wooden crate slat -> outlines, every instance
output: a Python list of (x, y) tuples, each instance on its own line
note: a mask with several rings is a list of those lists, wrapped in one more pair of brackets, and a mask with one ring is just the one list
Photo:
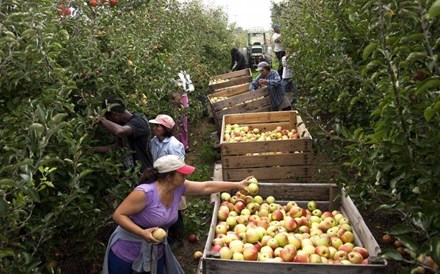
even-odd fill
[(238, 85), (235, 86), (227, 87), (223, 89), (218, 90), (206, 96), (210, 97), (208, 98), (221, 97), (227, 97), (234, 96), (234, 95), (249, 91), (249, 84), (247, 83)]
[(228, 80), (228, 81), (216, 84), (209, 85), (208, 88), (210, 92), (210, 93), (214, 92), (219, 89), (223, 89), (222, 88), (234, 86), (242, 84), (249, 83), (252, 81), (252, 77), (250, 76), (241, 76), (239, 77), (233, 78)]
[(258, 98), (263, 97), (269, 97), (267, 90), (267, 88), (262, 88), (264, 89), (259, 89), (253, 92), (247, 91), (235, 95), (231, 97), (224, 100), (218, 102), (212, 103), (213, 108), (217, 111), (226, 108), (235, 106), (241, 104), (246, 104), (247, 101), (260, 99)]
[(312, 177), (308, 177), (292, 178), (278, 178), (274, 177), (276, 178), (265, 179), (266, 182), (280, 183), (278, 182), (282, 181), (284, 183), (308, 183), (312, 182)]
[(243, 261), (223, 260), (210, 258), (208, 259), (204, 259), (203, 266), (203, 273), (210, 274), (241, 273), (239, 274), (267, 274), (271, 273), (282, 274), (290, 274), (294, 273), (309, 274), (354, 274), (352, 273), (361, 274), (370, 274), (377, 273), (378, 270), (382, 268), (381, 266), (371, 265), (343, 265), (315, 264), (293, 263), (269, 263), (250, 261)]
[(228, 143), (220, 141), (221, 145), (221, 153), (222, 157), (230, 155), (245, 155), (249, 153), (274, 152), (293, 152), (297, 151), (308, 152), (312, 150), (312, 144), (310, 139), (297, 139), (293, 140), (285, 140), (263, 141), (256, 141), (233, 143)]
[(361, 239), (364, 244), (364, 247), (369, 251), (370, 255), (376, 256), (380, 252), (380, 248), (368, 228), (357, 208), (350, 197), (343, 194), (341, 196), (341, 201), (343, 208), (343, 213), (347, 216), (351, 223), (352, 227), (356, 227), (355, 235), (356, 239)]
[(243, 103), (239, 105), (232, 106), (225, 109), (217, 110), (216, 115), (220, 118), (218, 119), (222, 119), (224, 115), (228, 114), (239, 113), (251, 113), (263, 108), (271, 107), (270, 101), (268, 97), (262, 97), (250, 102)]
[(234, 168), (255, 167), (253, 166), (261, 167), (268, 166), (266, 167), (275, 166), (287, 166), (306, 165), (310, 164), (313, 156), (309, 151), (304, 153), (288, 153), (273, 155), (248, 155), (226, 156), (222, 157), (222, 163), (225, 168)]
[(298, 166), (280, 167), (274, 166), (269, 169), (265, 167), (261, 168), (257, 167), (250, 168), (236, 169), (227, 169), (223, 168), (223, 179), (230, 181), (234, 181), (241, 180), (249, 176), (253, 175), (260, 180), (271, 179), (281, 179), (285, 178), (306, 177), (311, 177), (311, 168), (308, 166)]
[(334, 199), (334, 197), (331, 197), (330, 189), (336, 185), (328, 184), (317, 184), (311, 183), (299, 184), (281, 183), (283, 182), (273, 183), (268, 183), (268, 182), (259, 180), (260, 189), (258, 194), (264, 197), (272, 195), (278, 200), (296, 201), (303, 200), (308, 201), (312, 200), (319, 201), (325, 201), (327, 202)]
[(213, 76), (211, 79), (229, 79), (238, 77), (243, 76), (251, 76), (252, 74), (250, 69), (248, 68), (246, 69), (240, 70), (226, 73)]
[(279, 122), (290, 122), (292, 116), (296, 116), (296, 113), (293, 111), (277, 111), (275, 112), (256, 113), (247, 115), (248, 114), (239, 114), (231, 115), (225, 118), (225, 124), (247, 124), (267, 122), (267, 123), (272, 122), (276, 123)]

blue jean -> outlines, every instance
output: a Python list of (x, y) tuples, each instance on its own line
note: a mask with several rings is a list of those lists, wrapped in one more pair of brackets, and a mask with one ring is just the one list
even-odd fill
[(286, 79), (282, 79), (281, 84), (282, 88), (287, 95), (288, 92), (292, 92), (292, 102), (290, 103), (294, 104), (296, 102), (297, 98), (297, 89), (294, 81), (290, 78), (284, 78)]
[[(132, 263), (126, 261), (116, 256), (110, 248), (110, 250), (108, 260), (109, 274), (132, 274), (133, 272), (132, 267)], [(165, 261), (165, 256), (163, 256), (159, 259), (157, 267), (157, 273), (159, 274), (163, 274), (164, 265)], [(150, 274), (150, 272), (141, 272), (143, 273), (138, 273), (141, 274)]]

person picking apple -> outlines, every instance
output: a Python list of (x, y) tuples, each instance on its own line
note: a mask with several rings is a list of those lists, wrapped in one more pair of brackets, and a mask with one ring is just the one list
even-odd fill
[(166, 231), (177, 219), (178, 211), (178, 204), (182, 195), (201, 195), (232, 190), (244, 190), (249, 183), (251, 176), (239, 182), (210, 181), (198, 182), (187, 180), (187, 176), (194, 172), (195, 167), (185, 164), (178, 156), (168, 155), (159, 158), (154, 163), (153, 168), (147, 168), (143, 173), (140, 179), (140, 183), (122, 202), (114, 212), (113, 219), (118, 225), (110, 237), (107, 247), (103, 268), (103, 274), (130, 274), (134, 271), (141, 274), (152, 272), (163, 273), (185, 273), (174, 256), (164, 234), (164, 243), (152, 236), (160, 227)]

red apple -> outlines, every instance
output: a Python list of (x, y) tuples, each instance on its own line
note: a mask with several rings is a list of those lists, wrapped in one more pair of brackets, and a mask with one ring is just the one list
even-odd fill
[(257, 249), (253, 246), (248, 246), (244, 248), (243, 255), (245, 260), (251, 260), (256, 261), (258, 258), (258, 253)]
[(362, 247), (357, 246), (353, 248), (353, 251), (360, 253), (362, 255), (363, 259), (365, 259), (369, 257), (369, 253), (367, 249), (363, 247)]
[(280, 257), (286, 262), (292, 262), (294, 259), (296, 255), (297, 249), (292, 245), (286, 245), (280, 252), (279, 257)]
[(348, 254), (347, 252), (342, 250), (339, 250), (335, 252), (333, 259), (338, 261), (347, 260), (348, 258)]
[(317, 246), (315, 250), (315, 253), (322, 257), (329, 258), (330, 256), (330, 252), (328, 247), (326, 246)]
[(348, 259), (351, 263), (356, 264), (361, 264), (364, 258), (363, 257), (359, 252), (353, 251), (349, 253), (348, 254)]
[(223, 246), (218, 245), (214, 245), (213, 247), (212, 245), (211, 251), (214, 252), (219, 252), (220, 250)]
[(198, 239), (196, 235), (194, 234), (190, 234), (188, 237), (188, 241), (192, 243), (198, 242), (197, 241)]
[(294, 262), (307, 263), (309, 263), (310, 262), (309, 255), (308, 253), (301, 251), (303, 250), (298, 250), (296, 256), (294, 258)]

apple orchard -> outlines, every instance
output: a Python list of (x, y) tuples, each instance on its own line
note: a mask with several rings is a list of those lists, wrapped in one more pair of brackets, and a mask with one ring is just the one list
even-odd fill
[[(109, 94), (122, 98), (130, 111), (142, 113), (149, 118), (165, 113), (173, 117), (187, 116), (190, 122), (190, 146), (193, 152), (187, 154), (188, 163), (198, 167), (190, 179), (204, 181), (212, 177), (213, 166), (223, 158), (210, 137), (215, 127), (208, 119), (208, 92), (210, 84), (225, 85), (229, 81), (215, 77), (228, 71), (231, 47), (243, 48), (247, 31), (229, 23), (226, 14), (221, 8), (203, 5), (203, 1), (157, 0), (0, 0), (0, 273), (81, 273), (96, 274), (100, 272), (108, 239), (115, 226), (111, 216), (117, 206), (138, 183), (137, 171), (128, 170), (120, 163), (124, 152), (116, 151), (103, 156), (91, 153), (89, 147), (111, 143), (115, 140), (94, 123), (93, 114), (101, 104), (103, 97)], [(293, 68), (298, 97), (294, 107), (313, 137), (307, 140), (308, 149), (283, 149), (283, 145), (291, 142), (306, 143), (298, 128), (247, 126), (236, 122), (227, 123), (221, 142), (233, 149), (235, 144), (258, 149), (239, 156), (259, 158), (255, 162), (263, 163), (268, 158), (287, 165), (295, 160), (314, 159), (306, 167), (290, 166), (282, 170), (298, 174), (295, 178), (284, 176), (281, 184), (300, 179), (308, 183), (334, 185), (346, 191), (362, 214), (382, 250), (378, 257), (388, 260), (387, 273), (437, 273), (440, 262), (440, 171), (439, 164), (440, 146), (440, 67), (438, 62), (440, 45), (440, 0), (393, 1), (389, 0), (284, 0), (271, 3), (272, 22), (280, 24), (285, 47), (292, 53), (287, 63)], [(205, 197), (197, 197), (190, 201), (185, 216), (185, 228), (192, 236), (188, 242), (200, 251), (205, 240), (208, 219), (215, 216), (214, 236), (206, 244), (225, 262), (248, 260), (279, 263), (272, 265), (316, 263), (312, 266), (372, 268), (373, 250), (357, 245), (356, 226), (341, 211), (320, 209), (318, 199), (310, 198), (308, 204), (269, 195), (262, 196), (263, 176), (255, 176), (261, 181), (250, 184), (246, 193), (222, 193), (217, 215)], [(190, 108), (183, 110), (174, 107), (177, 73), (182, 70), (189, 72), (196, 90), (189, 94)], [(178, 256), (187, 273), (194, 272), (200, 259), (209, 260), (202, 251), (190, 254), (186, 251)], [(231, 174), (241, 174), (239, 168), (222, 166)], [(275, 143), (277, 149), (266, 152), (261, 148)], [(221, 105), (226, 96), (210, 99)], [(251, 162), (237, 160), (234, 165), (240, 167)], [(280, 175), (267, 169), (260, 174)], [(157, 239), (166, 236), (158, 230)], [(243, 103), (256, 104), (258, 100)]]

